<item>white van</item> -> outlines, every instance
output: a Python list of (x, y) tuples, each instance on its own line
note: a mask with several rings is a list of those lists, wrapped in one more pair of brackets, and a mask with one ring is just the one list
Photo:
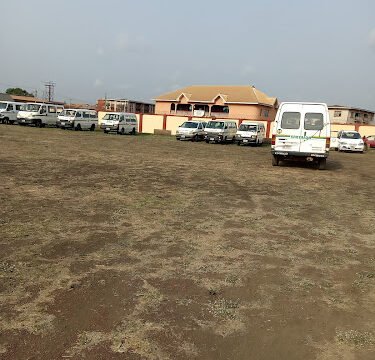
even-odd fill
[(201, 139), (204, 139), (205, 134), (204, 130), (207, 123), (205, 122), (190, 120), (191, 121), (186, 121), (177, 128), (176, 133), (176, 139), (179, 140), (188, 140), (197, 141)]
[(20, 125), (24, 125), (31, 124), (41, 128), (47, 125), (52, 126), (56, 126), (58, 114), (63, 110), (63, 106), (59, 105), (44, 103), (26, 103), (22, 105), (20, 110), (17, 115), (17, 120)]
[(238, 145), (244, 145), (248, 144), (255, 145), (261, 145), (263, 142), (266, 134), (264, 133), (266, 132), (264, 124), (259, 122), (243, 121), (240, 125), (237, 131), (236, 136), (236, 140)]
[(114, 112), (110, 112), (105, 115), (102, 120), (100, 128), (103, 129), (105, 133), (115, 132), (122, 135), (126, 134), (130, 134), (135, 135), (137, 132), (138, 126), (138, 122), (136, 114), (130, 113)]
[(92, 110), (82, 109), (65, 109), (58, 115), (57, 126), (63, 129), (73, 129), (77, 131), (83, 130), (87, 130), (94, 131), (98, 124), (98, 119), (96, 111)]
[(0, 123), (7, 124), (14, 124), (15, 121), (17, 121), (17, 114), (22, 104), (20, 103), (4, 101), (0, 101)]
[(319, 169), (324, 169), (329, 152), (330, 144), (330, 123), (328, 109), (327, 105), (323, 103), (307, 103), (285, 102), (280, 104), (275, 120), (272, 135), (271, 147), (272, 157), (272, 166), (278, 166), (280, 160), (303, 160), (317, 163)]
[(216, 143), (220, 143), (233, 142), (235, 141), (237, 129), (237, 125), (236, 121), (232, 120), (209, 120), (205, 128), (205, 139), (206, 143), (212, 142)]

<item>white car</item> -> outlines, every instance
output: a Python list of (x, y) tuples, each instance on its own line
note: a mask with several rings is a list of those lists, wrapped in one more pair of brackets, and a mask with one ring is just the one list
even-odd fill
[(353, 130), (349, 131), (345, 131), (343, 130), (338, 133), (337, 137), (338, 141), (338, 151), (362, 152), (363, 152), (365, 148), (364, 142), (361, 136), (358, 132)]

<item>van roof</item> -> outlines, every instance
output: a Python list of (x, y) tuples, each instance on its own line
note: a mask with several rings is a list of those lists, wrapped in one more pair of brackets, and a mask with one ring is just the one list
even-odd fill
[(136, 116), (136, 115), (135, 113), (121, 112), (105, 112), (105, 114), (112, 114), (131, 115)]
[(23, 103), (13, 102), (15, 101), (0, 100), (0, 103), (14, 104), (18, 104), (16, 105), (21, 104)]
[(258, 125), (264, 125), (263, 122), (259, 121), (253, 121), (245, 120), (241, 122), (241, 124), (245, 124)]
[(215, 121), (220, 122), (218, 121), (223, 122), (237, 122), (234, 120), (220, 119), (214, 119), (216, 120), (211, 119), (211, 120), (208, 121), (213, 121), (217, 122)]
[(280, 104), (280, 108), (283, 105), (289, 104), (304, 105), (320, 105), (327, 106), (327, 104), (326, 103), (312, 102), (283, 102), (281, 103)]
[(29, 102), (27, 103), (19, 103), (17, 104), (24, 105), (43, 105), (54, 106), (61, 107), (62, 105), (50, 103), (45, 103), (33, 102)]
[(82, 111), (93, 112), (97, 112), (94, 110), (90, 109), (74, 108), (64, 108), (64, 110), (75, 111)]

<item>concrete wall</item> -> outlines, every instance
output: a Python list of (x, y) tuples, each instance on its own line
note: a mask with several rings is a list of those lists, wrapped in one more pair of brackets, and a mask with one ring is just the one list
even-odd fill
[(151, 115), (145, 114), (143, 115), (142, 124), (142, 133), (151, 133), (153, 134), (155, 129), (163, 129), (163, 120), (164, 116), (162, 115)]
[[(170, 131), (171, 135), (175, 135), (177, 127), (187, 120), (205, 121), (208, 122), (212, 118), (206, 118), (182, 116), (166, 115), (142, 114), (137, 114), (138, 122), (138, 132), (154, 134), (154, 130), (165, 130)], [(336, 136), (338, 130), (356, 130), (363, 136), (375, 135), (375, 125), (345, 124), (332, 123), (331, 126), (332, 136)], [(271, 137), (274, 122), (269, 120), (251, 120), (254, 121), (258, 121), (264, 124), (266, 131), (269, 129), (269, 137)], [(230, 119), (226, 118), (221, 119), (217, 118), (216, 120), (232, 120), (236, 121), (238, 126), (244, 120), (232, 117)], [(107, 112), (99, 112), (98, 114), (99, 124), (106, 113)]]
[(362, 137), (364, 136), (375, 135), (375, 125), (361, 125), (363, 126), (359, 126), (358, 131), (361, 135)]
[(188, 117), (178, 116), (167, 116), (166, 119), (166, 130), (167, 130), (171, 131), (171, 135), (175, 135), (178, 127), (179, 126), (186, 121), (188, 121)]

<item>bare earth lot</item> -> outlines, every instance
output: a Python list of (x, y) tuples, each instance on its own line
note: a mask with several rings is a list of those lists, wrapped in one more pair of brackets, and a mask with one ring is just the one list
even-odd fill
[(375, 150), (362, 154), (330, 153), (326, 171), (318, 171), (306, 165), (272, 167), (269, 147), (254, 148), (181, 142), (162, 136), (122, 136), (0, 125), (0, 359), (7, 359), (300, 359), (375, 359)]

